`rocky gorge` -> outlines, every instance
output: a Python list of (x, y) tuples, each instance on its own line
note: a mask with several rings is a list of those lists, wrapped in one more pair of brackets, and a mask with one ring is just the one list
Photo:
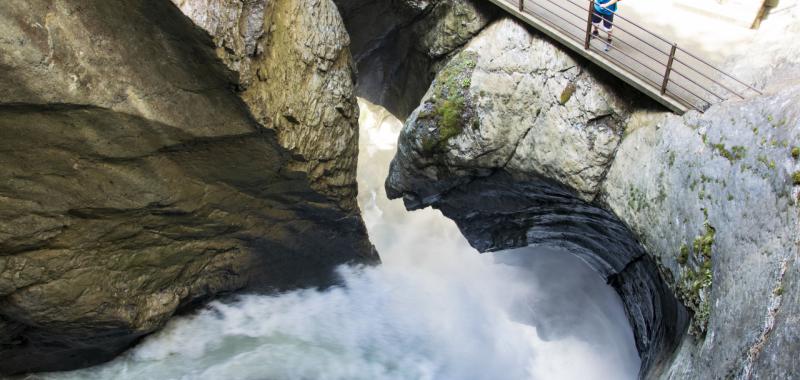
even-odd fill
[[(564, 247), (583, 258), (607, 278), (623, 298), (642, 360), (641, 378), (790, 378), (799, 370), (789, 357), (797, 354), (798, 200), (798, 89), (796, 81), (768, 82), (765, 96), (718, 104), (704, 113), (690, 112), (682, 117), (662, 112), (613, 79), (511, 19), (496, 21), (477, 35), (438, 72), (436, 79), (404, 127), (386, 186), (389, 197), (402, 197), (408, 209), (434, 206), (456, 221), (473, 246), (484, 252), (531, 245)], [(782, 78), (797, 70), (797, 63), (790, 60), (773, 63), (769, 70)]]
[[(732, 59), (731, 69), (765, 89), (763, 96), (717, 104), (704, 113), (670, 114), (606, 73), (484, 2), (463, 0), (397, 1), (329, 0), (11, 1), (0, 4), (0, 217), (0, 375), (77, 368), (109, 360), (177, 315), (230, 292), (261, 292), (332, 284), (334, 268), (343, 263), (378, 263), (356, 203), (356, 163), (358, 155), (357, 94), (407, 119), (386, 183), (386, 193), (413, 210), (432, 206), (455, 221), (472, 246), (483, 252), (530, 246), (554, 247), (574, 253), (598, 272), (620, 294), (641, 360), (640, 378), (790, 378), (800, 371), (794, 358), (800, 353), (798, 204), (800, 197), (799, 63), (794, 55), (754, 47), (755, 64)], [(785, 30), (787, 37), (800, 34), (791, 20)]]

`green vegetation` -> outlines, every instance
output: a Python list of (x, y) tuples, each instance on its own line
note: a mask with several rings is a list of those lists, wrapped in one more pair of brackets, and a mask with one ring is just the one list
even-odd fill
[(693, 247), (695, 254), (702, 254), (703, 258), (707, 259), (711, 259), (711, 250), (714, 243), (715, 235), (716, 231), (706, 220), (704, 224), (705, 230), (706, 230), (705, 234), (696, 237), (693, 243)]
[(437, 110), (440, 117), (440, 140), (446, 140), (460, 133), (462, 128), (461, 123), (461, 114), (464, 108), (464, 101), (462, 97), (444, 100)]
[(711, 147), (718, 151), (719, 154), (727, 159), (732, 162), (739, 160), (744, 158), (746, 154), (746, 148), (742, 146), (733, 146), (729, 151), (724, 144), (718, 143), (720, 144), (712, 144)]
[(795, 160), (800, 159), (800, 147), (794, 146), (791, 151), (791, 155)]
[(666, 200), (667, 196), (666, 190), (662, 184), (659, 188), (659, 193), (658, 195), (655, 199), (656, 202), (662, 203)]
[(792, 181), (794, 185), (800, 185), (800, 171), (796, 171), (798, 172), (794, 172), (792, 176)]
[(418, 115), (418, 120), (433, 120), (437, 130), (422, 138), (422, 147), (424, 151), (430, 152), (437, 148), (443, 147), (448, 140), (462, 132), (465, 124), (477, 125), (477, 120), (468, 121), (472, 117), (468, 113), (468, 100), (466, 96), (471, 85), (471, 75), (477, 63), (477, 52), (465, 51), (454, 58), (438, 75), (435, 81), (432, 95), (428, 102), (427, 109)]
[(680, 252), (677, 258), (677, 262), (681, 265), (683, 265), (687, 264), (689, 256), (689, 248), (685, 243), (683, 244), (682, 244), (680, 248)]
[(561, 94), (559, 98), (559, 102), (561, 105), (565, 105), (573, 95), (576, 91), (576, 87), (574, 83), (570, 82), (569, 82), (564, 89)]
[(784, 290), (782, 286), (779, 286), (773, 290), (773, 294), (776, 296), (780, 296), (782, 295)]
[(758, 155), (756, 159), (759, 162), (765, 165), (767, 165), (768, 161), (768, 158), (764, 155)]
[(630, 209), (639, 212), (648, 206), (646, 194), (641, 190), (637, 188), (630, 184), (628, 195), (628, 205)]
[(709, 300), (713, 281), (712, 256), (716, 233), (715, 228), (709, 224), (707, 213), (704, 209), (705, 218), (703, 234), (696, 237), (693, 242), (691, 250), (684, 242), (676, 259), (682, 270), (681, 277), (676, 285), (678, 297), (694, 314), (689, 332), (696, 337), (704, 337), (711, 308)]

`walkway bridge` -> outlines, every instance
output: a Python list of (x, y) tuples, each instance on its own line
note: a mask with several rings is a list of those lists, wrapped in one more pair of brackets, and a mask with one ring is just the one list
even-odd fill
[(678, 114), (682, 114), (689, 110), (704, 111), (713, 104), (732, 98), (743, 98), (760, 93), (758, 90), (662, 37), (618, 14), (614, 15), (613, 46), (606, 51), (606, 34), (601, 31), (599, 38), (591, 38), (591, 15), (595, 0), (489, 0), (501, 8), (602, 68)]

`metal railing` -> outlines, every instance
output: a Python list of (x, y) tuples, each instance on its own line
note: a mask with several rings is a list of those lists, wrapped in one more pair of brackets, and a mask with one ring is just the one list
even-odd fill
[(686, 50), (617, 13), (613, 12), (612, 34), (613, 42), (609, 48), (603, 37), (606, 33), (601, 29), (600, 38), (595, 38), (592, 34), (592, 14), (600, 16), (595, 9), (595, 0), (586, 1), (578, 0), (495, 0), (504, 2), (512, 8), (516, 6), (520, 12), (556, 29), (574, 41), (576, 49), (582, 44), (585, 50), (598, 54), (621, 70), (660, 91), (661, 96), (670, 98), (690, 109), (704, 111), (712, 104), (735, 97), (743, 99), (750, 93), (761, 94), (758, 90)]

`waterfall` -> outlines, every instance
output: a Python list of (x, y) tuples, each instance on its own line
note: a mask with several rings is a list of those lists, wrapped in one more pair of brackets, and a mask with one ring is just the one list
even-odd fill
[(73, 372), (30, 375), (30, 379), (331, 379), (442, 379), (449, 380), (508, 379), (635, 379), (640, 366), (630, 327), (616, 292), (579, 259), (565, 252), (532, 248), (482, 255), (470, 247), (453, 222), (432, 209), (407, 212), (400, 201), (388, 201), (383, 186), (402, 123), (381, 108), (362, 100), (359, 169), (359, 201), (371, 240), (381, 254), (384, 264), (374, 267), (340, 267), (341, 285), (322, 290), (308, 289), (270, 295), (242, 295), (225, 301), (215, 301), (196, 313), (173, 319), (165, 329), (145, 339), (140, 345), (110, 363)]

